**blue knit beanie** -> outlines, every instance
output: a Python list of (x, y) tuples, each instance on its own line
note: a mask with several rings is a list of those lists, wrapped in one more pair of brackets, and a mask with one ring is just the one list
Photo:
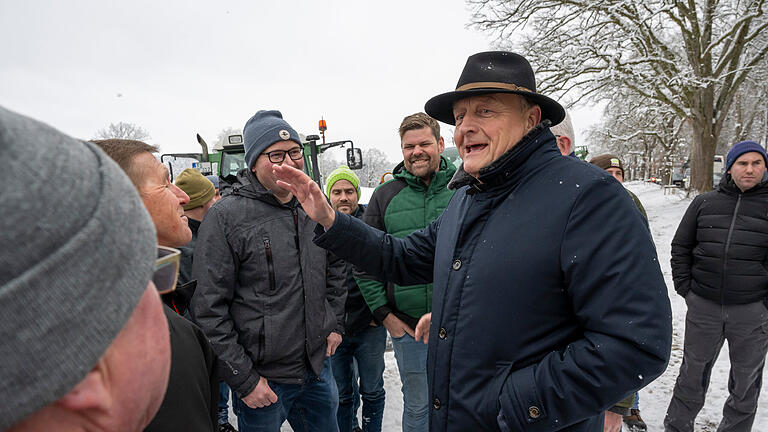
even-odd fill
[(301, 141), (297, 132), (282, 118), (282, 114), (276, 110), (260, 110), (248, 120), (243, 129), (244, 135), (245, 160), (249, 169), (253, 167), (259, 155), (270, 146), (277, 142), (291, 140), (301, 145)]
[(740, 156), (749, 152), (757, 152), (761, 154), (767, 166), (768, 164), (768, 157), (764, 148), (759, 144), (753, 141), (744, 141), (736, 144), (728, 151), (726, 158), (726, 172), (730, 170), (731, 167)]

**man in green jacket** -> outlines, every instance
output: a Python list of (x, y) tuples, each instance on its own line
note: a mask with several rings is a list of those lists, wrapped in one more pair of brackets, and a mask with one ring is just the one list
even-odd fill
[[(456, 170), (455, 166), (440, 155), (444, 149), (444, 141), (440, 134), (440, 127), (436, 120), (423, 113), (418, 113), (405, 117), (399, 128), (403, 161), (394, 168), (394, 179), (381, 185), (374, 191), (363, 219), (367, 224), (398, 237), (403, 237), (426, 226), (443, 212), (454, 192), (446, 187)], [(367, 303), (377, 320), (383, 324), (391, 335), (402, 384), (404, 407), (402, 423), (404, 431), (424, 431), (428, 429), (428, 394), (426, 369), (427, 345), (414, 340), (414, 329), (420, 317), (431, 311), (432, 299), (432, 285), (399, 286), (370, 279), (364, 274), (358, 274), (358, 285)]]

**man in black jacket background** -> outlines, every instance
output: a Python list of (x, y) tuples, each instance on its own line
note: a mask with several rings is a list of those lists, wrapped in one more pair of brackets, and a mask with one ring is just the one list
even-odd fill
[(676, 384), (664, 423), (666, 432), (692, 432), (695, 418), (704, 403), (712, 367), (717, 358), (724, 341), (728, 340), (730, 363), (729, 392), (718, 431), (751, 431), (762, 381), (762, 372), (768, 344), (768, 312), (766, 298), (768, 291), (768, 272), (765, 267), (768, 256), (768, 184), (766, 180), (766, 152), (758, 143), (746, 141), (734, 145), (727, 155), (725, 175), (716, 190), (696, 197), (686, 212), (673, 239), (671, 265), (676, 292), (684, 297), (688, 307), (683, 358)]
[[(386, 329), (376, 321), (359, 288), (353, 274), (353, 265), (346, 263), (346, 279), (347, 297), (345, 305), (345, 334), (342, 342), (332, 358), (333, 371), (339, 392), (339, 405), (337, 417), (340, 432), (363, 431), (377, 432), (381, 430), (385, 400), (385, 392), (383, 384), (383, 374), (385, 367), (384, 354), (386, 346)], [(342, 166), (330, 173), (326, 186), (327, 195), (333, 208), (338, 211), (362, 219), (366, 206), (359, 204), (360, 192), (360, 181), (356, 174), (346, 166)], [(361, 396), (363, 405), (362, 412), (362, 429), (358, 423), (357, 414)]]

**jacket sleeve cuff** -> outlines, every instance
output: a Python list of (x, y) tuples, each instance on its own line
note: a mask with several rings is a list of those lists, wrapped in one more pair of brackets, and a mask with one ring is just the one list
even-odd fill
[(346, 232), (349, 225), (351, 216), (336, 211), (333, 225), (326, 231), (323, 226), (319, 224), (315, 227), (315, 236), (314, 240), (315, 244), (325, 249), (331, 249), (335, 246), (345, 242), (343, 234)]
[(503, 420), (511, 430), (537, 430), (531, 428), (533, 424), (544, 420), (549, 416), (537, 391), (534, 374), (535, 364), (511, 373), (506, 380), (499, 398), (501, 410), (499, 420)]
[(383, 323), (384, 319), (393, 311), (386, 305), (385, 305), (378, 308), (373, 311), (374, 318), (380, 322), (381, 323)]
[(616, 405), (608, 409), (608, 411), (624, 416), (627, 416), (631, 414), (631, 409)]
[(235, 386), (232, 387), (233, 391), (237, 393), (240, 398), (244, 397), (250, 394), (254, 390), (258, 383), (261, 377), (254, 369), (248, 378), (241, 384), (235, 387)]

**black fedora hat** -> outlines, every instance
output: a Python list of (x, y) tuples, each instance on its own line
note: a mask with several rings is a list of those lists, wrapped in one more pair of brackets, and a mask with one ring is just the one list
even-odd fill
[(509, 93), (522, 95), (540, 106), (542, 113), (542, 119), (549, 119), (553, 125), (560, 123), (565, 116), (565, 110), (559, 103), (550, 98), (536, 92), (536, 86), (534, 74), (529, 62), (522, 56), (515, 53), (503, 51), (490, 51), (472, 55), (468, 59), (457, 84), (455, 91), (441, 94), (430, 99), (425, 105), (425, 110), (431, 117), (448, 124), (454, 125), (453, 104), (458, 100), (472, 96), (493, 93)]

